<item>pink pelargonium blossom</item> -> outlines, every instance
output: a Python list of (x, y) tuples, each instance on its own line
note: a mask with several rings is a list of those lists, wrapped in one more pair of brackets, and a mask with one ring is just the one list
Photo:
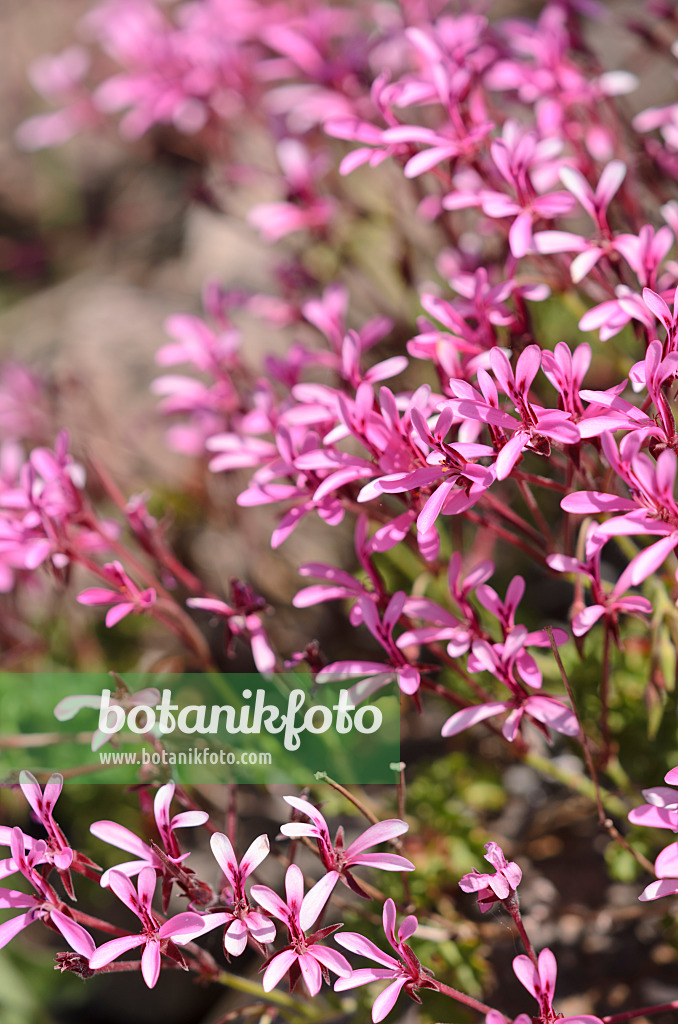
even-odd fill
[[(537, 344), (527, 346), (517, 359), (515, 374), (505, 351), (495, 347), (490, 350), (489, 361), (495, 377), (501, 388), (513, 403), (520, 420), (500, 409), (497, 387), (485, 369), (479, 369), (477, 375), (480, 392), (466, 381), (451, 378), (449, 386), (453, 399), (443, 404), (457, 417), (487, 424), (498, 452), (494, 468), (498, 481), (509, 476), (525, 448), (549, 457), (551, 450), (551, 441), (564, 445), (572, 445), (580, 442), (580, 432), (569, 411), (544, 408), (535, 404), (530, 397), (530, 388), (541, 365), (542, 353)], [(509, 440), (506, 434), (507, 429), (513, 433)]]
[(393, 637), (393, 631), (406, 608), (409, 599), (403, 591), (398, 591), (391, 598), (381, 617), (374, 602), (367, 598), (360, 598), (362, 621), (385, 650), (387, 657), (384, 662), (357, 659), (330, 663), (316, 675), (316, 682), (320, 684), (340, 680), (362, 678), (348, 689), (349, 699), (352, 703), (358, 703), (395, 679), (403, 693), (410, 695), (416, 694), (420, 684), (420, 670), (411, 664), (398, 647)]
[(240, 956), (246, 949), (249, 934), (262, 951), (267, 944), (275, 941), (276, 927), (270, 919), (250, 906), (245, 889), (245, 882), (264, 860), (270, 851), (270, 844), (266, 835), (259, 836), (249, 847), (239, 864), (231, 843), (226, 835), (218, 832), (211, 835), (210, 842), (212, 852), (224, 875), (230, 891), (229, 901), (232, 907), (226, 912), (218, 911), (201, 918), (202, 926), (199, 934), (203, 934), (222, 925), (226, 925), (223, 937), (224, 951), (231, 956)]
[(342, 992), (376, 981), (389, 980), (390, 984), (382, 991), (373, 1004), (372, 1021), (377, 1024), (387, 1016), (394, 1006), (401, 991), (405, 991), (416, 1002), (421, 1002), (416, 990), (421, 988), (432, 989), (438, 988), (429, 971), (422, 966), (406, 941), (416, 932), (418, 924), (416, 917), (410, 915), (403, 920), (396, 934), (396, 908), (393, 899), (386, 899), (383, 910), (383, 925), (386, 938), (398, 957), (385, 953), (370, 940), (358, 933), (345, 932), (335, 936), (335, 941), (345, 949), (374, 961), (378, 964), (378, 968), (362, 968), (353, 970), (350, 976), (338, 980), (335, 984), (335, 991)]
[(87, 588), (77, 596), (78, 603), (89, 606), (98, 605), (111, 605), (105, 617), (106, 626), (110, 628), (131, 613), (140, 614), (147, 611), (155, 604), (157, 595), (154, 588), (140, 589), (129, 576), (119, 560), (103, 565), (104, 575), (116, 586), (116, 590), (97, 587)]
[[(548, 555), (546, 561), (550, 568), (558, 572), (567, 572), (586, 576), (590, 579), (593, 602), (577, 613), (572, 621), (572, 631), (575, 637), (584, 636), (603, 617), (614, 632), (618, 630), (618, 618), (620, 614), (646, 615), (652, 613), (652, 606), (649, 600), (639, 595), (624, 595), (632, 584), (631, 577), (632, 570), (630, 566), (625, 569), (611, 590), (607, 590), (603, 587), (600, 565), (602, 550), (600, 544), (594, 544), (589, 552), (586, 562), (581, 562), (575, 558), (559, 554)], [(590, 532), (596, 531), (594, 526)]]
[[(449, 737), (499, 714), (508, 713), (502, 729), (502, 734), (510, 743), (514, 740), (526, 715), (538, 724), (545, 736), (549, 738), (547, 726), (564, 735), (573, 736), (579, 734), (579, 726), (575, 714), (559, 700), (551, 696), (528, 694), (523, 684), (515, 678), (515, 670), (520, 671), (519, 657), (529, 635), (525, 626), (515, 626), (504, 643), (491, 645), (482, 639), (474, 641), (469, 662), (469, 671), (487, 671), (501, 681), (512, 693), (511, 699), (504, 701), (491, 701), (468, 707), (454, 713), (443, 726), (442, 735)], [(541, 687), (541, 674), (524, 680), (529, 686)], [(553, 632), (556, 642), (562, 643), (567, 634), (560, 630)]]
[(94, 952), (95, 944), (89, 932), (72, 918), (68, 909), (59, 898), (44, 876), (36, 869), (47, 860), (45, 841), (34, 841), (26, 853), (30, 839), (16, 826), (12, 831), (10, 842), (12, 860), (23, 876), (36, 890), (31, 894), (11, 889), (0, 888), (0, 910), (20, 909), (24, 912), (0, 924), (0, 949), (4, 946), (22, 930), (37, 920), (42, 920), (51, 927), (59, 931), (71, 948), (84, 957), (88, 957)]
[[(112, 871), (132, 877), (138, 874), (143, 868), (150, 866), (161, 873), (165, 870), (163, 859), (146, 843), (124, 826), (111, 820), (100, 820), (90, 825), (90, 831), (93, 835), (115, 847), (135, 855), (137, 859), (119, 864), (103, 873), (101, 880), (101, 887), (109, 886)], [(168, 858), (173, 864), (180, 865), (189, 855), (188, 851), (182, 855), (173, 832), (178, 828), (196, 827), (204, 824), (208, 819), (208, 812), (191, 810), (180, 812), (171, 818), (169, 809), (176, 788), (173, 781), (158, 788), (154, 800), (154, 815), (156, 824)]]
[[(145, 688), (133, 693), (119, 686), (117, 693), (109, 697), (109, 707), (121, 707), (126, 715), (129, 710), (137, 706), (154, 707), (160, 703), (161, 695), (159, 690), (155, 688)], [(75, 717), (81, 710), (86, 708), (100, 710), (102, 701), (102, 695), (84, 694), (74, 694), (64, 698), (54, 707), (54, 716), (60, 722), (69, 721)], [(98, 727), (93, 734), (91, 744), (92, 751), (98, 751), (111, 739), (115, 732), (104, 732)]]
[(582, 316), (578, 324), (580, 331), (589, 331), (598, 330), (600, 341), (604, 342), (615, 336), (632, 320), (637, 320), (649, 329), (655, 330), (655, 320), (641, 297), (626, 285), (616, 285), (615, 290), (615, 298), (603, 302), (593, 307)]
[(455, 551), (448, 562), (448, 581), (450, 593), (463, 617), (461, 621), (445, 608), (428, 598), (411, 598), (408, 603), (408, 615), (434, 624), (430, 626), (408, 630), (397, 639), (398, 646), (408, 646), (421, 643), (430, 643), (440, 640), (448, 640), (447, 651), (450, 657), (459, 657), (468, 651), (474, 638), (479, 638), (485, 634), (477, 612), (469, 598), (475, 588), (484, 583), (493, 575), (495, 567), (491, 561), (483, 560), (471, 568), (466, 575), (462, 576), (462, 555)]
[(373, 824), (344, 849), (344, 839), (343, 826), (338, 828), (333, 845), (325, 818), (309, 801), (286, 795), (284, 800), (293, 808), (311, 819), (312, 825), (295, 822), (283, 824), (280, 830), (282, 834), (290, 838), (310, 837), (317, 840), (321, 860), (328, 873), (327, 877), (332, 876), (335, 884), (340, 878), (352, 889), (362, 896), (366, 895), (350, 871), (355, 867), (366, 866), (389, 871), (410, 871), (415, 869), (415, 865), (405, 858), (392, 853), (365, 853), (372, 847), (395, 838), (405, 833), (409, 827), (406, 822), (399, 819), (389, 819)]
[(79, 46), (71, 46), (59, 54), (41, 56), (29, 66), (29, 76), (33, 87), (47, 99), (58, 105), (62, 105), (61, 109), (48, 113), (35, 115), (22, 122), (17, 129), (15, 137), (17, 143), (21, 148), (31, 151), (63, 144), (84, 128), (91, 128), (101, 121), (101, 117), (84, 85), (84, 80), (90, 67), (90, 57), (87, 51)]
[(632, 823), (648, 827), (667, 828), (678, 834), (678, 789), (671, 788), (671, 784), (678, 783), (678, 767), (670, 770), (665, 776), (665, 782), (670, 785), (652, 787), (641, 792), (647, 803), (630, 811), (628, 817)]
[[(665, 782), (670, 785), (653, 787), (642, 791), (647, 803), (631, 811), (628, 816), (630, 821), (634, 824), (650, 827), (669, 829), (678, 834), (678, 790), (670, 787), (678, 782), (678, 768), (673, 768), (665, 775)], [(678, 840), (663, 849), (658, 856), (654, 866), (657, 879), (648, 885), (639, 897), (640, 901), (648, 901), (678, 893)]]
[(453, 425), (454, 417), (450, 409), (444, 409), (438, 417), (434, 427), (430, 428), (423, 412), (417, 406), (411, 410), (412, 426), (419, 440), (418, 464), (411, 460), (414, 468), (405, 471), (391, 472), (372, 481), (364, 486), (358, 496), (358, 501), (366, 501), (383, 495), (409, 492), (420, 493), (417, 523), (418, 535), (425, 538), (433, 531), (439, 515), (456, 515), (465, 512), (477, 502), (494, 481), (493, 469), (476, 464), (474, 460), (493, 455), (493, 449), (487, 445), (470, 442), (445, 442), (445, 437)]
[(459, 883), (460, 888), (467, 893), (476, 892), (480, 913), (486, 913), (496, 902), (503, 902), (510, 898), (517, 888), (522, 878), (522, 871), (516, 863), (507, 861), (503, 851), (497, 843), (491, 842), (485, 845), (485, 859), (496, 869), (494, 874), (478, 872), (474, 867), (471, 873), (464, 875)]
[(302, 977), (310, 996), (316, 996), (321, 987), (323, 976), (328, 979), (328, 970), (344, 978), (351, 974), (350, 966), (342, 954), (321, 944), (321, 940), (334, 932), (340, 925), (328, 926), (309, 935), (305, 934), (313, 925), (324, 908), (333, 890), (336, 879), (327, 874), (304, 895), (304, 884), (303, 875), (299, 867), (293, 864), (288, 867), (285, 878), (286, 902), (268, 886), (258, 885), (252, 886), (251, 895), (265, 911), (284, 923), (288, 930), (290, 943), (263, 965), (264, 975), (262, 984), (266, 992), (272, 991), (289, 971), (291, 990)]
[(56, 772), (50, 777), (43, 790), (35, 777), (29, 772), (24, 770), (19, 774), (20, 787), (35, 816), (49, 834), (48, 849), (49, 859), (59, 871), (65, 872), (70, 868), (74, 858), (74, 852), (70, 847), (63, 832), (53, 817), (54, 808), (63, 787), (63, 776)]
[(136, 890), (130, 879), (119, 871), (111, 870), (109, 883), (112, 891), (138, 918), (143, 926), (140, 934), (120, 936), (105, 943), (96, 949), (89, 958), (89, 965), (92, 970), (97, 970), (107, 965), (129, 950), (143, 946), (141, 961), (141, 973), (147, 986), (152, 989), (157, 982), (161, 967), (161, 954), (167, 955), (184, 970), (189, 969), (177, 946), (202, 930), (202, 917), (189, 911), (177, 914), (161, 925), (152, 911), (152, 903), (156, 882), (156, 872), (148, 865), (140, 871)]
[(561, 181), (593, 219), (597, 229), (598, 237), (592, 241), (581, 236), (561, 231), (547, 231), (538, 233), (533, 239), (538, 252), (545, 254), (568, 251), (579, 252), (570, 265), (571, 278), (576, 284), (584, 279), (604, 255), (623, 250), (623, 238), (630, 236), (620, 236), (619, 240), (612, 238), (607, 219), (607, 208), (621, 186), (626, 174), (626, 167), (620, 160), (610, 162), (603, 170), (595, 192), (579, 170), (571, 167), (563, 167), (560, 171)]
[(597, 543), (601, 546), (610, 538), (617, 535), (660, 535), (660, 539), (642, 550), (632, 559), (623, 574), (625, 588), (638, 585), (659, 568), (678, 544), (678, 504), (674, 495), (674, 485), (678, 460), (674, 451), (667, 448), (659, 454), (656, 462), (640, 450), (643, 438), (635, 432), (623, 436), (618, 450), (612, 434), (604, 433), (601, 438), (603, 452), (616, 475), (626, 483), (631, 493), (629, 498), (596, 491), (580, 491), (565, 496), (561, 501), (561, 507), (567, 512), (581, 514), (621, 513), (598, 525), (589, 539), (589, 544)]
[(539, 1006), (539, 1014), (537, 1019), (543, 1024), (553, 1024), (557, 1021), (561, 1024), (603, 1024), (599, 1017), (587, 1014), (564, 1017), (554, 1012), (553, 1003), (557, 973), (557, 965), (555, 957), (550, 949), (546, 948), (540, 952), (536, 966), (527, 955), (521, 954), (513, 959), (513, 969), (519, 981), (537, 1001)]
[(257, 596), (251, 588), (236, 580), (232, 580), (233, 606), (215, 598), (189, 598), (186, 603), (190, 607), (209, 612), (225, 620), (225, 644), (227, 653), (231, 654), (232, 642), (235, 638), (242, 637), (250, 646), (255, 666), (262, 675), (268, 675), (276, 669), (276, 655), (272, 648), (263, 624), (261, 613), (266, 607), (266, 602)]

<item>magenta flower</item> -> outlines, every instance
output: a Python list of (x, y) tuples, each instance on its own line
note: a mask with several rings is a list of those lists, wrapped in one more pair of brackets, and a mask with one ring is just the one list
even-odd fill
[[(574, 573), (584, 575), (590, 580), (593, 603), (579, 611), (572, 621), (572, 631), (575, 637), (584, 636), (602, 617), (610, 624), (613, 630), (618, 630), (618, 616), (623, 613), (641, 616), (652, 613), (652, 606), (649, 600), (639, 595), (624, 595), (631, 585), (631, 566), (627, 567), (611, 590), (605, 589), (602, 582), (600, 566), (602, 547), (594, 541), (587, 552), (587, 561), (583, 563), (572, 557), (556, 554), (547, 556), (547, 564), (556, 571)], [(593, 527), (589, 535), (596, 532)]]
[[(631, 811), (628, 816), (632, 823), (648, 827), (663, 828), (678, 833), (678, 790), (669, 785), (655, 787), (642, 791), (647, 803)], [(655, 872), (657, 880), (649, 884), (638, 898), (642, 901), (648, 901), (678, 893), (678, 841), (664, 848), (655, 860)], [(678, 783), (678, 768), (673, 768), (665, 775), (665, 782), (672, 784)]]
[(274, 941), (276, 932), (275, 926), (268, 917), (252, 909), (247, 898), (245, 887), (246, 880), (258, 867), (269, 853), (270, 847), (268, 838), (263, 834), (253, 841), (238, 865), (232, 845), (227, 836), (221, 833), (214, 833), (210, 840), (212, 852), (224, 875), (230, 891), (231, 908), (226, 912), (218, 911), (202, 918), (202, 927), (199, 934), (203, 934), (221, 925), (226, 925), (223, 937), (224, 951), (231, 956), (241, 956), (247, 945), (248, 933), (261, 948)]
[[(453, 714), (443, 726), (442, 735), (448, 737), (499, 714), (508, 713), (502, 728), (502, 735), (510, 742), (514, 741), (525, 714), (537, 723), (547, 738), (549, 734), (547, 726), (564, 735), (573, 736), (579, 734), (579, 727), (575, 714), (560, 701), (550, 696), (528, 694), (523, 684), (516, 679), (515, 672), (522, 672), (519, 657), (529, 637), (525, 626), (516, 626), (508, 636), (504, 643), (491, 645), (482, 639), (474, 641), (468, 667), (470, 671), (487, 671), (501, 681), (512, 693), (511, 699), (504, 701), (490, 701), (463, 709)], [(532, 688), (541, 686), (541, 674), (532, 677), (528, 675), (523, 681)], [(557, 631), (560, 637), (553, 632), (557, 642), (563, 642), (562, 637), (567, 638), (563, 631)]]
[(147, 611), (156, 603), (156, 591), (152, 587), (142, 591), (129, 576), (119, 560), (103, 565), (103, 572), (117, 588), (116, 590), (97, 587), (87, 588), (76, 597), (80, 604), (91, 606), (96, 605), (112, 605), (105, 617), (106, 626), (110, 628), (131, 613), (140, 614)]
[(45, 841), (33, 841), (27, 853), (25, 852), (30, 841), (17, 826), (12, 831), (10, 842), (13, 862), (21, 873), (33, 887), (35, 892), (31, 894), (9, 889), (0, 888), (0, 910), (21, 909), (25, 912), (0, 924), (0, 949), (4, 946), (22, 930), (37, 920), (41, 920), (60, 932), (71, 948), (81, 955), (88, 957), (94, 952), (95, 944), (89, 932), (69, 916), (64, 905), (37, 867), (48, 859)]
[[(100, 886), (109, 886), (112, 871), (132, 877), (138, 874), (144, 867), (151, 866), (160, 873), (164, 873), (164, 861), (151, 847), (128, 829), (116, 822), (108, 820), (100, 820), (91, 825), (90, 832), (98, 838), (117, 848), (136, 855), (137, 859), (119, 864), (103, 873)], [(154, 817), (168, 860), (180, 866), (190, 853), (181, 853), (174, 834), (177, 828), (200, 826), (208, 820), (208, 814), (203, 811), (183, 811), (170, 818), (170, 806), (175, 790), (175, 782), (170, 782), (159, 788), (154, 799)]]
[(351, 703), (358, 703), (395, 679), (401, 691), (409, 695), (416, 694), (420, 684), (420, 673), (418, 668), (410, 663), (398, 647), (393, 637), (393, 632), (409, 600), (404, 591), (398, 591), (391, 598), (382, 616), (371, 598), (360, 598), (361, 620), (384, 649), (387, 657), (384, 662), (363, 660), (339, 661), (328, 664), (316, 676), (316, 682), (320, 684), (340, 680), (364, 677), (348, 689)]
[(256, 595), (248, 585), (232, 579), (233, 606), (214, 598), (188, 598), (187, 606), (210, 612), (225, 619), (225, 642), (227, 654), (231, 654), (233, 641), (241, 636), (249, 643), (256, 669), (264, 676), (274, 671), (276, 664), (276, 655), (272, 648), (263, 624), (261, 613), (266, 607), (266, 601)]
[(516, 863), (507, 861), (502, 849), (494, 841), (485, 845), (485, 858), (495, 869), (495, 874), (481, 873), (474, 868), (472, 872), (462, 877), (459, 883), (460, 888), (465, 892), (477, 892), (478, 907), (482, 913), (486, 913), (495, 903), (505, 901), (515, 892), (522, 877), (522, 871)]
[[(444, 404), (458, 417), (487, 423), (498, 452), (494, 469), (498, 480), (502, 480), (509, 476), (524, 450), (529, 449), (546, 456), (550, 455), (552, 441), (565, 445), (576, 444), (580, 439), (580, 433), (569, 412), (558, 409), (546, 409), (535, 404), (529, 397), (530, 388), (541, 365), (542, 353), (535, 343), (526, 347), (517, 359), (515, 374), (506, 354), (500, 348), (491, 348), (489, 355), (489, 361), (497, 382), (513, 403), (520, 420), (499, 409), (497, 387), (485, 370), (479, 370), (477, 376), (482, 394), (465, 381), (451, 379), (449, 387), (455, 399)], [(507, 439), (505, 430), (513, 431), (511, 438)]]
[(187, 965), (176, 944), (191, 940), (187, 936), (193, 936), (202, 930), (202, 918), (191, 912), (179, 913), (161, 925), (152, 911), (152, 902), (156, 881), (155, 870), (146, 866), (140, 871), (136, 890), (128, 877), (115, 869), (110, 874), (109, 884), (112, 891), (138, 918), (143, 926), (140, 934), (117, 937), (98, 947), (89, 957), (89, 965), (92, 970), (97, 970), (107, 965), (129, 950), (143, 946), (141, 961), (141, 972), (147, 986), (152, 989), (157, 982), (161, 967), (161, 954), (167, 955), (187, 971)]
[(304, 884), (302, 872), (296, 864), (287, 868), (285, 879), (286, 903), (269, 887), (258, 885), (252, 886), (251, 895), (268, 913), (284, 923), (288, 930), (290, 941), (288, 945), (264, 964), (263, 988), (267, 992), (272, 991), (286, 974), (290, 973), (290, 988), (293, 989), (301, 977), (311, 997), (317, 995), (321, 987), (323, 976), (328, 980), (328, 969), (340, 977), (348, 977), (351, 973), (350, 966), (344, 957), (336, 951), (321, 944), (321, 940), (334, 932), (339, 925), (326, 927), (309, 935), (305, 934), (313, 925), (326, 905), (337, 879), (327, 874), (304, 895)]
[(53, 818), (54, 807), (63, 787), (63, 777), (57, 773), (53, 774), (46, 784), (43, 791), (34, 776), (29, 771), (22, 771), (20, 775), (20, 787), (38, 821), (43, 825), (49, 836), (47, 849), (49, 859), (60, 872), (67, 872), (73, 862), (74, 854), (63, 832)]
[(668, 555), (678, 544), (678, 504), (673, 492), (678, 461), (675, 453), (668, 448), (661, 452), (655, 462), (640, 449), (643, 437), (634, 432), (623, 437), (618, 450), (611, 434), (603, 434), (601, 439), (603, 451), (616, 475), (628, 485), (632, 497), (626, 498), (598, 491), (582, 491), (573, 493), (562, 499), (561, 506), (565, 511), (579, 514), (622, 513), (597, 526), (589, 541), (602, 545), (614, 535), (660, 535), (661, 539), (645, 548), (632, 559), (624, 573), (624, 587), (639, 584), (662, 565)]
[(436, 989), (436, 985), (427, 969), (423, 968), (406, 941), (416, 932), (418, 923), (416, 917), (408, 916), (403, 920), (395, 936), (396, 910), (394, 900), (387, 899), (383, 909), (383, 926), (387, 940), (397, 955), (397, 958), (385, 953), (368, 939), (357, 933), (345, 932), (335, 936), (335, 941), (346, 949), (376, 962), (380, 967), (354, 969), (350, 976), (340, 978), (335, 984), (335, 991), (346, 991), (374, 981), (387, 980), (391, 982), (375, 1000), (372, 1011), (372, 1021), (376, 1024), (385, 1018), (394, 1006), (402, 989), (417, 1002), (421, 1002), (417, 994), (419, 988)]
[(601, 1018), (591, 1015), (579, 1015), (563, 1017), (553, 1011), (553, 1002), (557, 972), (557, 965), (555, 957), (551, 950), (546, 948), (539, 954), (537, 967), (526, 954), (515, 957), (513, 961), (513, 968), (517, 978), (537, 1001), (539, 1005), (539, 1020), (544, 1024), (553, 1024), (558, 1021), (562, 1024), (602, 1024)]
[(321, 860), (328, 873), (328, 877), (332, 876), (335, 884), (340, 877), (348, 886), (361, 895), (365, 895), (358, 881), (351, 875), (351, 869), (358, 866), (367, 866), (389, 871), (411, 871), (416, 867), (406, 858), (391, 853), (365, 853), (372, 847), (401, 835), (407, 831), (409, 827), (406, 822), (398, 819), (389, 819), (372, 825), (344, 849), (343, 827), (338, 828), (333, 846), (325, 818), (309, 801), (286, 795), (283, 799), (293, 808), (311, 819), (312, 825), (294, 822), (283, 824), (280, 830), (282, 834), (290, 838), (311, 837), (317, 840)]

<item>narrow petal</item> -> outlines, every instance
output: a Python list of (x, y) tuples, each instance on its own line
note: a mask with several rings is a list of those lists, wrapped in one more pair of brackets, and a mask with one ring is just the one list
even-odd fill
[(315, 922), (326, 904), (338, 880), (339, 876), (336, 871), (330, 871), (312, 887), (303, 899), (299, 916), (299, 922), (303, 931), (307, 931)]
[(388, 819), (371, 826), (367, 829), (349, 845), (345, 852), (347, 857), (350, 857), (380, 843), (397, 837), (408, 831), (409, 827), (407, 823), (399, 819)]
[(253, 841), (243, 857), (240, 864), (240, 875), (243, 880), (256, 870), (266, 857), (270, 851), (270, 844), (267, 835), (262, 835)]
[(270, 992), (276, 987), (297, 958), (297, 954), (291, 950), (284, 950), (271, 961), (263, 977), (262, 986), (265, 992)]
[(82, 926), (58, 910), (52, 910), (50, 914), (50, 919), (56, 926), (69, 944), (76, 952), (89, 959), (95, 951), (95, 943), (88, 931)]
[(144, 935), (130, 935), (116, 938), (105, 943), (101, 946), (97, 948), (90, 958), (89, 965), (93, 970), (107, 965), (127, 951), (132, 949), (141, 945), (146, 941)]
[(415, 870), (415, 865), (405, 858), (397, 855), (385, 853), (365, 853), (351, 858), (351, 866), (355, 866), (362, 865), (389, 871), (408, 871)]
[(237, 883), (238, 867), (236, 857), (231, 842), (225, 834), (217, 832), (212, 835), (210, 839), (210, 843), (213, 855), (232, 888), (236, 889)]
[(325, 946), (318, 944), (314, 944), (308, 947), (308, 953), (334, 973), (341, 977), (348, 977), (352, 972), (352, 968), (344, 956), (337, 951)]
[(147, 941), (142, 953), (141, 964), (142, 975), (147, 986), (151, 989), (156, 985), (160, 973), (161, 963), (161, 957), (159, 945), (156, 941)]
[(442, 735), (446, 737), (452, 736), (485, 720), (507, 710), (511, 705), (507, 702), (491, 702), (484, 704), (460, 710), (454, 714), (447, 720), (442, 729)]
[(380, 949), (370, 940), (358, 933), (342, 932), (334, 936), (334, 941), (341, 946), (349, 951), (365, 957), (374, 961), (387, 968), (394, 969), (398, 968), (398, 961), (391, 956)]
[[(393, 970), (380, 968), (362, 968), (352, 971), (349, 977), (341, 977), (335, 982), (334, 991), (337, 992), (346, 991), (374, 981), (383, 980), (393, 977)], [(504, 1024), (504, 1019), (502, 1016), (502, 1024)]]
[(28, 912), (17, 916), (0, 924), (0, 949), (9, 943), (19, 932), (32, 923), (34, 916), (33, 911)]
[(405, 976), (397, 979), (378, 996), (374, 1003), (372, 1011), (372, 1021), (377, 1024), (387, 1016), (395, 1004), (403, 986), (407, 980)]
[(314, 997), (319, 992), (322, 984), (322, 973), (318, 961), (309, 953), (298, 956), (298, 961), (304, 983), (311, 997)]

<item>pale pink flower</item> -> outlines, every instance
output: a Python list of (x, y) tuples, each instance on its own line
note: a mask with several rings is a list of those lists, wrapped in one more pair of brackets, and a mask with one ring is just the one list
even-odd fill
[(224, 951), (231, 956), (240, 956), (246, 949), (249, 934), (261, 948), (274, 941), (276, 932), (275, 926), (268, 917), (251, 908), (245, 890), (245, 882), (269, 854), (270, 846), (267, 836), (263, 835), (254, 840), (238, 864), (231, 842), (225, 834), (216, 832), (211, 835), (210, 842), (212, 852), (224, 875), (230, 891), (229, 900), (231, 907), (227, 912), (217, 911), (202, 918), (201, 935), (222, 925), (226, 925), (223, 937)]
[(0, 924), (0, 949), (4, 946), (22, 930), (37, 920), (42, 920), (60, 932), (71, 948), (81, 955), (88, 957), (94, 952), (95, 944), (89, 932), (70, 917), (66, 907), (37, 868), (48, 859), (45, 841), (35, 841), (29, 846), (30, 841), (17, 826), (12, 831), (10, 842), (13, 863), (36, 891), (32, 894), (9, 889), (0, 888), (0, 910), (20, 909), (24, 912)]
[(365, 895), (359, 883), (351, 873), (354, 867), (367, 866), (389, 871), (411, 871), (416, 867), (406, 858), (390, 853), (366, 853), (370, 848), (398, 837), (409, 829), (407, 823), (399, 819), (389, 819), (372, 825), (345, 848), (343, 827), (338, 828), (333, 845), (325, 818), (309, 801), (285, 795), (284, 800), (293, 808), (311, 819), (312, 825), (294, 822), (283, 824), (280, 830), (282, 834), (290, 838), (311, 837), (317, 840), (321, 860), (329, 876), (333, 877), (335, 885), (339, 878), (361, 895)]
[[(126, 715), (129, 710), (137, 706), (154, 707), (159, 703), (161, 698), (160, 691), (155, 688), (146, 688), (133, 693), (119, 686), (117, 692), (109, 697), (109, 707), (121, 707)], [(86, 694), (74, 694), (64, 698), (54, 707), (54, 716), (59, 721), (70, 721), (81, 710), (86, 708), (100, 710), (102, 701), (102, 695)], [(97, 751), (108, 742), (115, 733), (105, 732), (97, 728), (93, 734), (91, 744), (92, 751)]]
[(393, 899), (386, 899), (383, 910), (383, 925), (386, 937), (397, 957), (385, 953), (371, 941), (358, 933), (345, 932), (335, 936), (335, 941), (344, 948), (376, 962), (379, 966), (375, 968), (362, 968), (353, 970), (350, 976), (341, 978), (335, 983), (335, 991), (342, 992), (379, 980), (390, 980), (389, 984), (375, 1000), (372, 1011), (372, 1021), (377, 1024), (387, 1016), (394, 1006), (401, 991), (405, 991), (416, 1002), (422, 1002), (416, 992), (418, 988), (436, 989), (436, 984), (427, 968), (423, 968), (407, 942), (417, 929), (417, 918), (411, 915), (405, 918), (396, 932), (396, 909)]
[(514, 862), (508, 862), (501, 848), (497, 843), (491, 842), (485, 845), (485, 858), (495, 869), (495, 874), (481, 873), (474, 868), (472, 872), (462, 877), (459, 883), (460, 888), (465, 892), (477, 892), (478, 907), (482, 913), (486, 913), (495, 903), (505, 901), (515, 892), (522, 877), (522, 872), (519, 866)]
[(290, 942), (288, 946), (273, 956), (264, 966), (263, 989), (268, 992), (275, 988), (289, 971), (291, 989), (301, 977), (310, 995), (315, 997), (321, 988), (323, 974), (327, 979), (329, 970), (341, 977), (348, 977), (351, 972), (350, 966), (344, 957), (336, 951), (321, 944), (321, 940), (334, 932), (339, 925), (323, 928), (310, 935), (306, 935), (323, 910), (333, 890), (336, 879), (327, 874), (304, 895), (304, 884), (302, 872), (296, 864), (287, 868), (285, 879), (286, 902), (271, 889), (261, 885), (252, 886), (251, 894), (264, 910), (285, 924), (288, 930)]
[(118, 588), (114, 590), (98, 587), (87, 588), (76, 596), (78, 603), (89, 606), (98, 605), (111, 605), (105, 617), (106, 626), (110, 628), (130, 614), (141, 614), (147, 611), (155, 604), (157, 595), (154, 588), (140, 589), (129, 576), (118, 560), (103, 566), (104, 575)]
[(553, 1024), (558, 1021), (562, 1024), (603, 1024), (599, 1017), (588, 1014), (563, 1017), (553, 1011), (553, 1002), (557, 972), (557, 965), (555, 957), (551, 950), (547, 948), (540, 951), (536, 967), (527, 955), (519, 955), (513, 959), (513, 968), (516, 976), (538, 1003), (539, 1007), (539, 1020), (544, 1024)]
[(141, 961), (141, 973), (147, 986), (152, 989), (157, 982), (161, 967), (161, 954), (167, 955), (187, 971), (187, 965), (177, 946), (202, 930), (202, 918), (191, 912), (179, 913), (161, 925), (152, 911), (152, 902), (156, 883), (156, 872), (150, 867), (145, 867), (140, 871), (136, 890), (128, 877), (119, 871), (111, 870), (109, 883), (112, 891), (139, 918), (143, 931), (139, 934), (117, 937), (99, 946), (89, 957), (89, 965), (92, 970), (97, 970), (107, 965), (129, 950), (143, 946)]

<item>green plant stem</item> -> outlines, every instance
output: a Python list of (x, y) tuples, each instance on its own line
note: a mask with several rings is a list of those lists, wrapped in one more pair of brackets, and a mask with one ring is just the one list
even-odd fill
[(292, 1010), (307, 1018), (316, 1016), (315, 1012), (310, 1005), (304, 1003), (292, 996), (276, 990), (266, 993), (260, 983), (225, 970), (221, 970), (215, 978), (216, 982), (237, 991), (254, 996), (267, 1003), (276, 1005), (282, 1008)]

